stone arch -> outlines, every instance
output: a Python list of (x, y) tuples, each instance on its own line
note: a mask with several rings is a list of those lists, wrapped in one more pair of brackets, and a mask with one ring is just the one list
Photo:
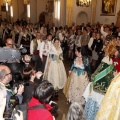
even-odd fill
[(88, 14), (84, 11), (80, 11), (77, 16), (76, 19), (76, 23), (77, 25), (81, 25), (83, 23), (87, 24), (88, 22)]

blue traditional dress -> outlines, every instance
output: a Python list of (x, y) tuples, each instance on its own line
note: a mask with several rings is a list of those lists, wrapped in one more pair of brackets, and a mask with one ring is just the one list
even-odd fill
[(84, 104), (85, 101), (83, 96), (82, 96), (89, 82), (87, 73), (86, 71), (83, 63), (80, 64), (76, 63), (76, 60), (78, 59), (77, 57), (74, 61), (74, 63), (73, 63), (70, 71), (72, 71), (70, 79), (69, 76), (63, 91), (65, 95), (69, 101), (70, 102), (78, 102), (82, 104)]

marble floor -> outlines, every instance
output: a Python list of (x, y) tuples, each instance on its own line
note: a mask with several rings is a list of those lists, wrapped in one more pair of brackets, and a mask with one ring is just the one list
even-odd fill
[(68, 103), (67, 102), (67, 101), (61, 89), (59, 92), (59, 96), (57, 100), (53, 100), (56, 102), (57, 102), (58, 106), (59, 107), (57, 116), (56, 117), (55, 116), (56, 120), (63, 120), (63, 119), (67, 114), (70, 104)]
[[(59, 108), (58, 111), (58, 117), (57, 115), (56, 120), (62, 120), (63, 117), (65, 117), (68, 111), (70, 105), (71, 104), (67, 103), (67, 101), (63, 93), (63, 90), (61, 90), (60, 89), (58, 98), (55, 98), (54, 101), (57, 102)], [(65, 67), (67, 74), (70, 69), (72, 62), (72, 61), (66, 59), (66, 60), (63, 61), (65, 66)]]

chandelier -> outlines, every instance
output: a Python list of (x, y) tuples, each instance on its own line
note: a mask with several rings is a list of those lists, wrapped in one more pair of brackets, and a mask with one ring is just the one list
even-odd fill
[(91, 0), (76, 0), (76, 5), (82, 7), (89, 7), (91, 3)]
[(24, 0), (24, 4), (26, 5), (29, 4), (30, 0)]
[(8, 3), (12, 1), (10, 0), (4, 0), (6, 2), (4, 3)]

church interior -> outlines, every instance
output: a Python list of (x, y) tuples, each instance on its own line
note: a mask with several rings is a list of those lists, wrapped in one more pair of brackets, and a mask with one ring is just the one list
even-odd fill
[[(54, 90), (54, 94), (52, 98), (58, 108), (55, 108), (55, 116), (52, 112), (48, 113), (51, 110), (46, 110), (46, 113), (40, 115), (35, 113), (35, 110), (28, 112), (28, 120), (115, 120), (120, 120), (120, 104), (119, 100), (120, 94), (120, 33), (120, 0), (0, 0), (0, 73), (0, 84), (3, 80), (1, 70), (3, 65), (7, 65), (10, 69), (13, 76), (16, 74), (15, 71), (20, 72), (24, 70), (28, 71), (32, 70), (32, 72), (29, 77), (30, 79), (30, 89), (28, 86), (24, 86), (24, 90), (22, 91), (21, 96), (23, 95), (23, 101), (25, 101), (29, 92), (31, 99), (28, 106), (39, 103), (42, 104), (41, 100), (37, 99), (40, 97), (35, 97), (37, 93), (38, 84), (46, 84), (40, 81), (47, 80), (50, 82), (48, 87), (53, 83)], [(31, 75), (36, 76), (34, 77), (34, 81), (31, 81)], [(20, 55), (15, 51), (20, 49)], [(22, 118), (17, 120), (27, 120)], [(5, 52), (8, 48), (9, 53)], [(45, 115), (49, 117), (45, 119)], [(50, 119), (51, 115), (55, 117), (51, 118)], [(35, 70), (33, 74), (33, 68)], [(47, 101), (44, 105), (46, 106)]]
[[(18, 18), (19, 20), (24, 19), (29, 23), (37, 23), (42, 21), (43, 22), (46, 24), (49, 24), (50, 27), (52, 27), (52, 23), (55, 23), (56, 27), (68, 25), (70, 27), (73, 21), (76, 25), (79, 25), (83, 23), (88, 23), (88, 22), (92, 24), (99, 22), (102, 24), (109, 24), (113, 22), (119, 26), (119, 13), (120, 7), (119, 9), (120, 1), (118, 0), (110, 0), (115, 2), (113, 8), (114, 6), (113, 11), (107, 13), (102, 10), (102, 2), (106, 0), (85, 0), (86, 2), (85, 5), (80, 5), (79, 3), (84, 1), (76, 0), (33, 0), (0, 0), (0, 7), (1, 5), (0, 13), (0, 17), (2, 20), (6, 19), (11, 22), (16, 22)], [(8, 7), (6, 10), (6, 5), (6, 3)], [(88, 7), (86, 4), (89, 4)]]

